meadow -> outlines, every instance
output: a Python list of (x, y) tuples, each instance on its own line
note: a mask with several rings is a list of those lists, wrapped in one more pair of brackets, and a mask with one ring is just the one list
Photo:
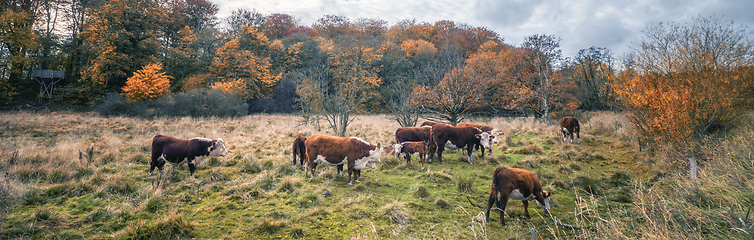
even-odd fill
[[(640, 151), (630, 123), (623, 114), (607, 112), (579, 114), (582, 125), (581, 144), (564, 143), (556, 125), (547, 125), (533, 118), (475, 118), (467, 122), (492, 125), (505, 133), (505, 138), (483, 158), (475, 152), (476, 165), (468, 164), (459, 151), (446, 151), (444, 165), (428, 164), (422, 171), (417, 157), (410, 163), (385, 155), (375, 169), (363, 170), (361, 181), (347, 186), (347, 176), (337, 175), (335, 167), (319, 166), (315, 178), (309, 179), (299, 167), (292, 164), (291, 142), (297, 135), (334, 134), (328, 127), (302, 123), (302, 117), (289, 115), (255, 115), (233, 118), (156, 118), (102, 117), (94, 113), (66, 113), (0, 112), (0, 175), (0, 238), (5, 239), (356, 239), (487, 239), (530, 238), (530, 229), (536, 229), (537, 238), (565, 239), (578, 238), (619, 239), (623, 238), (680, 239), (752, 237), (751, 205), (754, 201), (753, 160), (750, 151), (754, 145), (751, 120), (735, 134), (702, 140), (696, 151), (702, 163), (698, 179), (690, 180), (680, 153), (660, 148), (651, 153)], [(525, 168), (537, 174), (545, 190), (553, 191), (551, 216), (545, 216), (537, 204), (529, 204), (530, 218), (524, 218), (521, 202), (510, 201), (506, 210), (506, 228), (500, 225), (497, 212), (493, 212), (489, 223), (483, 222), (492, 173), (497, 166)], [(157, 134), (186, 138), (198, 137), (223, 138), (230, 153), (226, 156), (201, 159), (194, 178), (190, 177), (186, 164), (166, 165), (165, 177), (148, 177), (151, 138)], [(399, 126), (385, 115), (362, 115), (349, 127), (348, 135), (384, 145), (394, 142), (394, 132)], [(553, 218), (577, 228), (572, 230), (553, 223)]]

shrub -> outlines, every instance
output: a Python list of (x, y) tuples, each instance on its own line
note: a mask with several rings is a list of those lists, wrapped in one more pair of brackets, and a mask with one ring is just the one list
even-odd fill
[(247, 113), (247, 104), (237, 97), (229, 94), (225, 94), (217, 90), (202, 88), (167, 96), (160, 97), (153, 100), (147, 100), (135, 102), (130, 102), (119, 94), (115, 93), (107, 94), (99, 105), (94, 109), (99, 113), (106, 116), (126, 116), (159, 117), (171, 116), (178, 117), (182, 116), (201, 117), (209, 117), (213, 116), (222, 117), (230, 117), (243, 115)]

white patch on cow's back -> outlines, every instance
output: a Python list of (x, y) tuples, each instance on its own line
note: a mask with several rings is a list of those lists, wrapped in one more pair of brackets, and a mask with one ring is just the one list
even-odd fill
[(324, 156), (320, 155), (317, 155), (317, 158), (313, 161), (316, 163), (321, 164), (325, 164), (333, 166), (342, 165), (347, 163), (347, 157), (344, 158), (341, 162), (337, 163), (332, 163), (326, 160)]
[(350, 137), (350, 138), (358, 140), (364, 143), (364, 144), (371, 145), (371, 144), (364, 140), (360, 138), (356, 137)]
[(212, 142), (212, 139), (201, 137), (195, 137), (191, 139), (194, 140), (198, 140), (206, 142)]

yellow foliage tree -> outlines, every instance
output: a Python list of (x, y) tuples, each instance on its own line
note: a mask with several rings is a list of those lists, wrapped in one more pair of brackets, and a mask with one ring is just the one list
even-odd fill
[(126, 84), (122, 89), (124, 95), (128, 100), (133, 102), (148, 99), (153, 99), (169, 92), (170, 82), (171, 77), (162, 72), (162, 65), (158, 63), (152, 63), (135, 72), (134, 75), (128, 78)]
[(696, 18), (689, 26), (674, 23), (649, 26), (645, 31), (645, 38), (634, 52), (634, 64), (619, 75), (620, 81), (616, 81), (613, 87), (618, 99), (624, 103), (631, 111), (630, 118), (645, 140), (661, 143), (679, 143), (683, 146), (695, 138), (732, 128), (749, 109), (752, 99), (752, 90), (754, 86), (754, 69), (752, 63), (754, 53), (751, 42), (746, 40), (746, 29), (735, 28), (732, 23), (715, 18)]

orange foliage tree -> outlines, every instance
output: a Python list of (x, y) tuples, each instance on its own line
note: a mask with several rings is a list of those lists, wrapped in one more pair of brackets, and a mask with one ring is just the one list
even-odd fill
[(233, 93), (245, 99), (250, 99), (262, 97), (270, 93), (273, 87), (280, 79), (280, 75), (272, 75), (270, 72), (271, 65), (268, 58), (262, 56), (269, 45), (269, 41), (265, 35), (248, 26), (242, 26), (239, 37), (230, 40), (217, 50), (214, 60), (210, 68), (211, 73), (215, 76), (216, 81), (212, 84), (214, 89), (218, 89), (226, 93)]
[(126, 85), (122, 88), (123, 94), (128, 100), (133, 102), (148, 99), (153, 99), (169, 92), (170, 84), (170, 79), (171, 77), (162, 72), (162, 65), (158, 63), (153, 63), (143, 67), (127, 79)]
[(749, 108), (752, 100), (752, 88), (754, 84), (754, 70), (752, 66), (752, 42), (745, 37), (749, 34), (742, 28), (736, 28), (732, 23), (716, 18), (697, 18), (689, 25), (671, 23), (666, 25), (662, 24), (648, 26), (644, 32), (645, 36), (638, 48), (633, 50), (634, 60), (627, 70), (620, 74), (620, 81), (616, 81), (613, 87), (617, 96), (631, 111), (630, 118), (639, 131), (646, 140), (663, 143), (687, 143), (694, 138), (731, 128), (739, 121)]

